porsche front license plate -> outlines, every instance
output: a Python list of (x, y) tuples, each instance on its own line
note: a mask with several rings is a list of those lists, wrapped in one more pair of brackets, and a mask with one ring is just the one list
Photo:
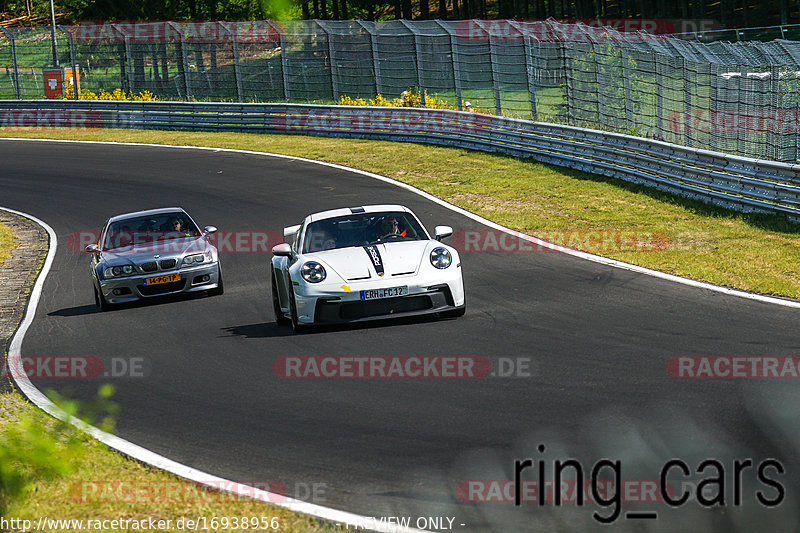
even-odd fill
[(173, 274), (152, 277), (144, 279), (144, 285), (147, 286), (175, 282), (180, 281), (180, 273), (175, 273)]
[(408, 294), (408, 286), (399, 286), (401, 287), (397, 287), (369, 290), (364, 290), (360, 291), (360, 300), (369, 300), (394, 297), (403, 296)]

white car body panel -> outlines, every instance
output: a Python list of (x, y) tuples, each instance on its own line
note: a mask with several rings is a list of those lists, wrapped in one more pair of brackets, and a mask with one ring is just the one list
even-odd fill
[[(370, 320), (415, 314), (464, 312), (465, 300), (460, 257), (454, 248), (432, 238), (409, 209), (394, 204), (332, 210), (308, 216), (300, 226), (287, 227), (287, 241), (293, 241), (293, 257), (273, 256), (271, 266), (276, 278), (279, 311), (278, 322), (290, 320), (294, 303), (297, 324), (302, 325)], [(425, 233), (419, 236), (420, 240), (407, 240), (302, 253), (300, 245), (309, 224), (330, 218), (383, 212), (392, 213), (405, 213), (414, 218)], [(362, 300), (362, 291), (407, 286), (408, 295), (369, 301)], [(318, 262), (328, 274), (322, 282), (312, 283), (305, 280), (300, 273), (302, 265), (310, 261)], [(444, 269), (435, 268), (430, 261), (431, 250), (444, 247), (452, 257), (451, 265)]]

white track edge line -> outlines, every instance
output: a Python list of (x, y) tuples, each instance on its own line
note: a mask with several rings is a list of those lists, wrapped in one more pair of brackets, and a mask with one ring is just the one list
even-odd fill
[[(130, 457), (159, 469), (167, 471), (185, 479), (234, 495), (246, 495), (256, 500), (274, 505), (336, 523), (363, 526), (381, 533), (423, 533), (421, 530), (380, 522), (374, 518), (313, 504), (214, 476), (172, 460), (126, 440), (70, 417), (34, 386), (25, 373), (13, 372), (12, 377), (25, 396), (37, 406), (49, 414), (61, 420), (66, 420), (76, 427), (108, 446), (117, 450)], [(29, 297), (24, 318), (15, 332), (8, 349), (9, 368), (20, 368), (21, 347), (24, 337), (34, 318), (42, 292), (44, 283), (53, 263), (57, 247), (57, 238), (53, 229), (39, 218), (23, 212), (0, 206), (1, 210), (29, 219), (42, 227), (47, 231), (50, 241), (46, 258)]]
[(513, 230), (447, 202), (415, 187), (378, 174), (338, 164), (282, 154), (239, 149), (146, 143), (30, 138), (0, 138), (0, 140), (112, 145), (189, 149), (224, 152), (273, 157), (316, 164), (366, 176), (405, 189), (488, 227), (501, 231), (537, 245), (593, 262), (658, 278), (689, 286), (765, 303), (800, 309), (800, 301), (764, 295), (726, 287), (662, 272), (558, 245)]

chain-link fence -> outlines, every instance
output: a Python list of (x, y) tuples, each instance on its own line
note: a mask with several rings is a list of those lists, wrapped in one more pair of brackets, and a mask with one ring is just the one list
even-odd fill
[[(58, 28), (59, 63), (80, 69), (81, 91), (151, 91), (160, 99), (195, 99), (199, 101), (337, 103), (342, 96), (398, 98), (404, 90), (421, 90), (422, 99), (435, 97), (456, 108), (646, 136), (692, 147), (787, 162), (797, 161), (800, 154), (800, 42), (779, 39), (769, 42), (703, 42), (637, 32), (631, 33), (553, 21), (326, 21), (186, 22), (84, 24)], [(0, 98), (42, 98), (42, 68), (52, 66), (49, 28), (6, 29), (0, 35)]]

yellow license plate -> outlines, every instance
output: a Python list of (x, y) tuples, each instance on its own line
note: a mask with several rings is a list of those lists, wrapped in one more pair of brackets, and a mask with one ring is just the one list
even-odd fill
[(144, 279), (144, 285), (147, 286), (175, 282), (180, 281), (180, 273), (175, 273), (173, 274), (152, 277)]

